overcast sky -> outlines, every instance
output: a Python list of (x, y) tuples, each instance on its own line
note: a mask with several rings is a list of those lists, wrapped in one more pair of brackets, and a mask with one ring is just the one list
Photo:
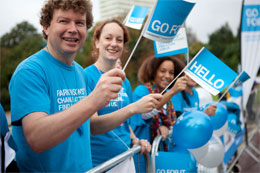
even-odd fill
[[(227, 22), (230, 26), (234, 34), (236, 34), (238, 27), (240, 23), (240, 17), (242, 0), (197, 0), (197, 3), (192, 10), (186, 21), (186, 25), (192, 28), (193, 32), (196, 34), (198, 39), (203, 42), (208, 42), (208, 35), (215, 31)], [(0, 32), (0, 36), (10, 31), (10, 29), (19, 23), (25, 20), (32, 24), (41, 33), (41, 27), (39, 23), (39, 16), (40, 10), (45, 0), (2, 0), (0, 8), (0, 19), (1, 23)], [(98, 21), (100, 16), (99, 11), (99, 7), (98, 0), (92, 0), (93, 4), (94, 21)]]

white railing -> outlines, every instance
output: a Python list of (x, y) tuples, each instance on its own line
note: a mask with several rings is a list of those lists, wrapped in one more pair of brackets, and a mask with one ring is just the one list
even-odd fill
[[(141, 148), (141, 146), (139, 145), (135, 145), (130, 149), (119, 155), (95, 167), (88, 171), (86, 172), (89, 173), (101, 173), (111, 168), (121, 162), (132, 156), (137, 153), (140, 152)], [(148, 153), (146, 156), (145, 154), (146, 171), (147, 172), (151, 172), (150, 165), (150, 161)]]

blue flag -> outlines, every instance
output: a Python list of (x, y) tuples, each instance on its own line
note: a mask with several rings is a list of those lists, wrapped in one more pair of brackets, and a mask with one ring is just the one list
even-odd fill
[(196, 4), (185, 0), (158, 0), (151, 14), (148, 19), (144, 29), (144, 33), (143, 36), (149, 39), (161, 42), (168, 43), (172, 41), (174, 37), (177, 33), (179, 29), (183, 24), (185, 20), (194, 6)]
[(201, 86), (214, 95), (216, 95), (224, 89), (236, 78), (237, 74), (230, 68), (226, 65), (213, 54), (205, 48), (203, 47), (199, 52), (187, 66), (185, 71), (183, 71)]
[(234, 88), (240, 85), (249, 79), (250, 77), (244, 70), (238, 77), (235, 82), (233, 86)]
[(173, 40), (169, 43), (164, 43), (156, 41), (153, 41), (155, 57), (161, 57), (175, 55), (185, 53), (189, 52), (188, 51), (188, 45), (186, 35), (185, 28), (180, 28), (179, 32), (178, 33)]
[(141, 29), (143, 23), (148, 12), (148, 8), (139, 6), (135, 6), (135, 4), (131, 9), (125, 20), (125, 22), (124, 22), (126, 26), (134, 29)]

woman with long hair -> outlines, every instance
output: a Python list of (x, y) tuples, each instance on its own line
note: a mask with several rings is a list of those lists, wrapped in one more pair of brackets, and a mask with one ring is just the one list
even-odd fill
[[(138, 137), (144, 138), (151, 142), (158, 134), (162, 135), (164, 141), (168, 135), (170, 127), (175, 123), (176, 119), (176, 114), (173, 105), (171, 101), (172, 96), (186, 88), (186, 77), (179, 77), (163, 95), (162, 99), (157, 107), (150, 112), (141, 114), (142, 115), (138, 117), (134, 117), (137, 119), (134, 122), (135, 132)], [(138, 79), (142, 84), (136, 87), (134, 93), (134, 97), (136, 101), (148, 94), (153, 93), (161, 93), (172, 81), (181, 71), (184, 67), (184, 63), (179, 59), (175, 57), (171, 57), (167, 56), (167, 57), (158, 58), (152, 57), (146, 59), (141, 66), (138, 72)]]
[[(129, 149), (131, 145), (137, 144), (141, 145), (141, 153), (148, 153), (151, 149), (150, 143), (146, 140), (138, 140), (130, 127), (130, 120), (129, 118), (135, 114), (149, 112), (158, 104), (161, 97), (159, 94), (151, 94), (137, 102), (133, 102), (131, 86), (127, 78), (123, 83), (117, 98), (110, 101), (108, 105), (99, 110), (96, 115), (92, 116), (91, 122), (106, 121), (112, 119), (117, 122), (102, 129), (97, 129), (105, 133), (99, 135), (91, 134), (91, 145), (93, 166), (96, 166), (104, 162)], [(101, 76), (108, 71), (116, 67), (124, 52), (125, 46), (129, 39), (128, 31), (122, 23), (115, 19), (111, 20), (108, 20), (100, 24), (96, 29), (94, 33), (93, 46), (93, 51), (97, 58), (96, 62), (85, 69), (88, 85), (88, 92), (92, 92)], [(110, 86), (102, 86), (106, 88)]]

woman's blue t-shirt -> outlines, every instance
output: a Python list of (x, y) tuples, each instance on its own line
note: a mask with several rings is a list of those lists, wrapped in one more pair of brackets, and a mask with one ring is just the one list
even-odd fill
[[(97, 135), (91, 135), (91, 146), (93, 166), (96, 166), (122, 153), (126, 151), (130, 146), (131, 142), (130, 137), (130, 131), (129, 127), (130, 123), (129, 119), (116, 128), (106, 133)], [(132, 102), (132, 90), (128, 78), (123, 82), (121, 90), (118, 94), (118, 98), (111, 100), (108, 105), (107, 105), (98, 111), (98, 116), (100, 116), (116, 111), (121, 108), (126, 106)], [(88, 92), (91, 93), (94, 89), (101, 76), (104, 72), (100, 71), (95, 65), (91, 65), (85, 69), (85, 71), (88, 81)]]

